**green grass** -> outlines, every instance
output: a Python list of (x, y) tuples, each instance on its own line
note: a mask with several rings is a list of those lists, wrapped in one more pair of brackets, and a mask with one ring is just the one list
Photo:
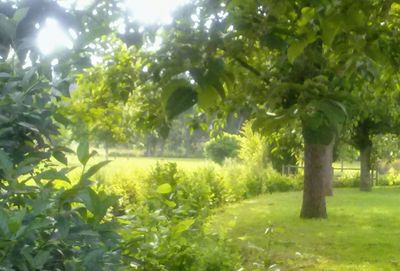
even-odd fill
[[(219, 166), (211, 161), (205, 159), (185, 158), (176, 158), (154, 157), (109, 157), (110, 163), (104, 167), (101, 171), (107, 175), (115, 173), (132, 173), (145, 172), (149, 170), (153, 167), (158, 163), (165, 163), (169, 162), (176, 163), (178, 167), (183, 170), (192, 170), (200, 167), (209, 166)], [(104, 155), (97, 155), (91, 158), (89, 162), (90, 165), (106, 160)], [(78, 159), (74, 156), (71, 156), (68, 158), (71, 165), (79, 165)]]
[[(325, 220), (303, 220), (299, 218), (301, 203), (301, 192), (277, 193), (256, 198), (218, 210), (212, 219), (211, 225), (215, 228), (225, 228), (227, 236), (241, 247), (243, 257), (246, 261), (249, 270), (265, 270), (265, 267), (257, 269), (257, 266), (269, 266), (277, 263), (276, 269), (272, 268), (267, 270), (322, 270), (400, 270), (400, 188), (376, 188), (373, 192), (367, 193), (360, 192), (356, 189), (336, 189), (334, 197), (328, 198), (327, 202), (329, 219)], [(267, 228), (272, 228), (273, 232), (265, 233)]]
[(198, 168), (199, 166), (203, 166), (212, 162), (210, 162), (204, 159), (184, 158), (176, 158), (154, 157), (132, 157), (130, 158), (114, 158), (116, 159), (111, 158), (113, 165), (117, 165), (123, 168), (128, 166), (129, 167), (134, 167), (143, 169), (144, 168), (150, 168), (158, 162), (162, 163), (167, 162), (177, 163), (178, 167), (189, 170), (194, 168)]

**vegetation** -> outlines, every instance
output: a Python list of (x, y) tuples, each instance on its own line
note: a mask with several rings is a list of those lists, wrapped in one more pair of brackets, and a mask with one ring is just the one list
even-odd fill
[(239, 145), (239, 140), (237, 136), (228, 134), (225, 133), (218, 137), (212, 139), (205, 144), (205, 156), (217, 163), (222, 164), (226, 158), (233, 158), (238, 155)]
[[(329, 202), (333, 207), (331, 219), (306, 221), (295, 217), (293, 204), (299, 204), (302, 190), (300, 217), (304, 219), (327, 219), (326, 196), (333, 195), (333, 187), (359, 187), (363, 191), (371, 191), (373, 184), (391, 186), (400, 184), (398, 171), (399, 97), (398, 70), (400, 62), (399, 40), (400, 4), (396, 0), (276, 1), (199, 0), (188, 2), (175, 11), (169, 24), (142, 24), (123, 0), (69, 1), (41, 0), (0, 1), (0, 270), (32, 270), (208, 270), (353, 269), (396, 268), (397, 262), (390, 250), (395, 235), (385, 223), (396, 224), (395, 199), (396, 189), (379, 188), (366, 195), (342, 188)], [(181, 169), (174, 163), (158, 163), (152, 167), (130, 168), (129, 157), (123, 162), (109, 162), (111, 147), (123, 148), (147, 156), (201, 157), (204, 153), (216, 163), (191, 160), (204, 166)], [(360, 160), (360, 175), (335, 172), (331, 165), (337, 159)], [(49, 28), (53, 35), (63, 34), (63, 44), (58, 48), (38, 48)], [(363, 257), (383, 243), (383, 263), (365, 262)], [(277, 171), (289, 164), (300, 165), (293, 176), (280, 175)], [(104, 148), (105, 162), (92, 149), (99, 146)], [(382, 240), (371, 229), (385, 229)], [(238, 224), (224, 222), (245, 216)], [(262, 194), (280, 192), (267, 197)]]
[(270, 270), (366, 270), (397, 270), (399, 258), (396, 252), (399, 248), (399, 243), (396, 237), (397, 229), (391, 226), (399, 219), (399, 209), (395, 206), (399, 205), (398, 188), (377, 188), (368, 194), (359, 193), (356, 189), (346, 189), (335, 189), (335, 196), (328, 198), (328, 202), (331, 207), (330, 216), (328, 220), (300, 220), (296, 215), (302, 194), (298, 192), (280, 193), (262, 196), (218, 210), (212, 220), (211, 227), (220, 228), (222, 224), (226, 226), (227, 237), (233, 239), (241, 248), (241, 253), (246, 262), (246, 266), (251, 270), (264, 270), (270, 268)]

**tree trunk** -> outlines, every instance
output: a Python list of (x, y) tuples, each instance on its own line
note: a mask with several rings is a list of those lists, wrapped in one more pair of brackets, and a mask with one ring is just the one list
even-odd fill
[(301, 218), (327, 218), (325, 195), (326, 193), (325, 186), (326, 180), (328, 179), (332, 172), (331, 164), (327, 163), (332, 160), (332, 151), (330, 151), (330, 145), (312, 144), (305, 142), (304, 159), (304, 183), (303, 202), (301, 212)]
[(373, 145), (369, 144), (359, 149), (361, 150), (360, 151), (360, 190), (363, 191), (371, 191), (372, 189), (372, 185), (370, 172), (371, 168), (371, 152), (372, 146)]
[(325, 161), (321, 161), (324, 165), (324, 170), (326, 171), (324, 175), (324, 185), (325, 195), (328, 196), (333, 196), (333, 170), (332, 166), (333, 160), (333, 154), (334, 144), (335, 140), (331, 140), (333, 141), (327, 146), (327, 151), (326, 155), (322, 158)]

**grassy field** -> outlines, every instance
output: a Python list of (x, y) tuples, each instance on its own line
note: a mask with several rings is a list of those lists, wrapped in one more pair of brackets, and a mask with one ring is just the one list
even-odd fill
[[(159, 163), (166, 163), (171, 162), (177, 164), (178, 168), (189, 171), (200, 167), (213, 166), (218, 166), (218, 165), (209, 160), (203, 159), (179, 158), (150, 157), (109, 157), (110, 163), (105, 166), (100, 170), (98, 174), (102, 176), (106, 181), (112, 181), (115, 176), (116, 175), (128, 177), (129, 176), (136, 176), (137, 178), (147, 173), (154, 167)], [(97, 155), (91, 158), (88, 165), (92, 165), (105, 160), (105, 156), (101, 155)], [(79, 166), (79, 162), (75, 156), (71, 156), (67, 158), (69, 159), (70, 166)], [(79, 175), (80, 170), (75, 170), (71, 175)]]
[(278, 193), (259, 197), (226, 207), (217, 211), (211, 222), (212, 228), (225, 228), (226, 235), (241, 247), (243, 257), (247, 262), (249, 270), (266, 270), (264, 266), (276, 265), (268, 270), (361, 270), (366, 271), (375, 270), (400, 270), (400, 188), (376, 188), (372, 193), (363, 193), (355, 189), (336, 189), (334, 197), (327, 198), (328, 212), (329, 218), (325, 220), (301, 220), (299, 216), (301, 201), (301, 192)]

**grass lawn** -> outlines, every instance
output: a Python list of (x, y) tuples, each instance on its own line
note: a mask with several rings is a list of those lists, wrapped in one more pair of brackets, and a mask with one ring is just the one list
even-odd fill
[(122, 168), (131, 167), (143, 169), (148, 169), (154, 166), (159, 162), (161, 163), (165, 163), (169, 162), (177, 164), (179, 168), (190, 170), (196, 168), (203, 166), (213, 162), (203, 159), (189, 158), (176, 158), (154, 157), (144, 157), (114, 158), (111, 157), (110, 160), (112, 160), (111, 165), (120, 167)]
[[(400, 270), (400, 188), (376, 188), (371, 193), (360, 192), (356, 189), (336, 189), (334, 196), (327, 199), (328, 213), (329, 218), (325, 220), (303, 220), (299, 218), (302, 192), (279, 193), (262, 196), (217, 210), (211, 222), (212, 227), (225, 228), (227, 236), (241, 247), (243, 258), (246, 259), (249, 270), (364, 270)], [(264, 268), (273, 264), (277, 265), (269, 269)]]

